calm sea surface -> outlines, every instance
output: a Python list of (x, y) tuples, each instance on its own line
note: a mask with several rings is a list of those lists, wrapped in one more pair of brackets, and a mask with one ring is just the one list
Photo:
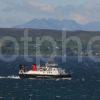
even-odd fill
[[(61, 63), (61, 58), (59, 57), (54, 60), (60, 65), (58, 66), (60, 66), (66, 69), (72, 73), (72, 80), (39, 80), (25, 79), (23, 80), (19, 79), (18, 74), (19, 67), (17, 66), (20, 64), (24, 64), (27, 66), (31, 66), (32, 63), (35, 63), (35, 58), (33, 58), (33, 62), (27, 62), (22, 58), (24, 57), (19, 57), (16, 61), (7, 63), (0, 61), (0, 100), (100, 100), (100, 63), (96, 63), (92, 61), (86, 57), (84, 57), (83, 62), (78, 62), (76, 58), (74, 57), (69, 57), (66, 59), (66, 63)], [(31, 67), (26, 67), (29, 68)]]

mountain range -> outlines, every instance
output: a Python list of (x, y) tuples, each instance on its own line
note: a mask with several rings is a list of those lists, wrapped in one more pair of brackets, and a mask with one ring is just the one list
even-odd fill
[(35, 29), (33, 28), (38, 29), (49, 29), (60, 30), (65, 29), (71, 31), (79, 30), (92, 31), (100, 31), (100, 22), (93, 22), (86, 24), (83, 25), (76, 22), (77, 21), (71, 20), (63, 20), (49, 19), (33, 19), (33, 20), (28, 22), (24, 24), (15, 26), (17, 28), (31, 28)]

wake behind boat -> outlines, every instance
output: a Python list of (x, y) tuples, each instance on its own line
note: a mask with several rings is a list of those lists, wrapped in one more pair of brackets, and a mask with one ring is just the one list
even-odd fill
[(71, 77), (71, 76), (67, 71), (66, 73), (65, 69), (60, 68), (59, 69), (58, 64), (52, 63), (46, 63), (44, 67), (42, 66), (36, 66), (36, 64), (32, 65), (32, 69), (28, 71), (26, 71), (25, 67), (22, 65), (20, 65), (19, 76), (21, 78), (34, 78), (39, 79), (37, 78), (42, 79), (57, 79), (58, 78), (63, 79), (61, 78), (66, 79), (70, 79)]

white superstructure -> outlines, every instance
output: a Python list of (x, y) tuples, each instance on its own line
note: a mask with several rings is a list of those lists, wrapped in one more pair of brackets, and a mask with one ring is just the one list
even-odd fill
[(20, 74), (34, 74), (38, 75), (36, 74), (41, 75), (63, 75), (67, 74), (64, 69), (60, 68), (58, 68), (58, 64), (50, 64), (46, 63), (44, 67), (39, 67), (38, 65), (36, 70), (34, 70), (34, 67), (32, 70), (24, 72), (25, 71), (20, 70), (19, 73)]

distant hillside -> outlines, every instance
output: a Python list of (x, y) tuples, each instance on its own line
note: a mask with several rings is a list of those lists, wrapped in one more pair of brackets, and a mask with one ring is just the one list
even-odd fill
[[(57, 44), (57, 47), (55, 47), (58, 55), (61, 55), (62, 51), (62, 31), (60, 30), (56, 30), (40, 29), (34, 29), (28, 28), (29, 32), (28, 32), (29, 37), (32, 37), (32, 41), (30, 42), (29, 43), (29, 53), (30, 55), (34, 55), (36, 54), (36, 50), (37, 46), (41, 45), (40, 46), (42, 53), (43, 54), (47, 55), (47, 54), (52, 52), (52, 49), (48, 49), (53, 47), (51, 46), (50, 48), (50, 44), (48, 42), (42, 43), (42, 45), (38, 44), (36, 44), (36, 37), (40, 37), (41, 40), (43, 36), (49, 36), (53, 38), (51, 39), (54, 39)], [(8, 36), (10, 36), (16, 39), (19, 44), (19, 54), (23, 55), (24, 51), (24, 45), (22, 39), (21, 41), (21, 37), (25, 36), (24, 35), (24, 33), (25, 29), (7, 28), (0, 28), (0, 39), (3, 39), (3, 37)], [(68, 37), (75, 36), (76, 36), (81, 40), (83, 52), (84, 52), (84, 55), (88, 54), (86, 53), (87, 49), (87, 45), (91, 38), (92, 38), (96, 36), (100, 36), (100, 32), (86, 31), (67, 31), (66, 34), (66, 39), (68, 39)], [(2, 48), (2, 52), (3, 54), (7, 54), (9, 55), (14, 53), (13, 44), (13, 43), (6, 41), (8, 42), (3, 43)], [(74, 41), (70, 41), (66, 47), (66, 50), (67, 54), (73, 56), (71, 55), (76, 55), (78, 48), (77, 50), (77, 46)], [(92, 46), (96, 49), (94, 49), (96, 54), (98, 52), (100, 51), (100, 45), (96, 43)]]
[[(57, 40), (61, 40), (62, 36), (62, 31), (61, 30), (57, 30), (43, 29), (37, 29), (27, 28), (28, 30), (29, 36), (31, 36), (34, 40), (36, 37), (49, 36), (50, 36)], [(100, 36), (100, 32), (98, 31), (66, 31), (67, 37), (66, 38), (71, 36), (75, 36), (79, 37), (82, 41), (86, 42), (87, 41), (91, 38), (95, 36)], [(19, 28), (20, 29), (16, 28), (0, 28), (0, 38), (1, 38), (5, 36), (11, 36), (15, 37), (19, 39), (24, 36), (24, 33), (25, 29)]]
[(47, 19), (49, 20), (43, 19), (38, 20), (40, 19), (35, 19), (22, 25), (19, 25), (15, 27), (18, 28), (29, 28), (44, 29), (50, 29), (61, 30), (65, 28), (70, 31), (80, 30), (91, 31), (100, 31), (100, 22), (94, 22), (83, 25), (80, 24), (72, 20), (61, 20), (63, 21), (52, 19)]

